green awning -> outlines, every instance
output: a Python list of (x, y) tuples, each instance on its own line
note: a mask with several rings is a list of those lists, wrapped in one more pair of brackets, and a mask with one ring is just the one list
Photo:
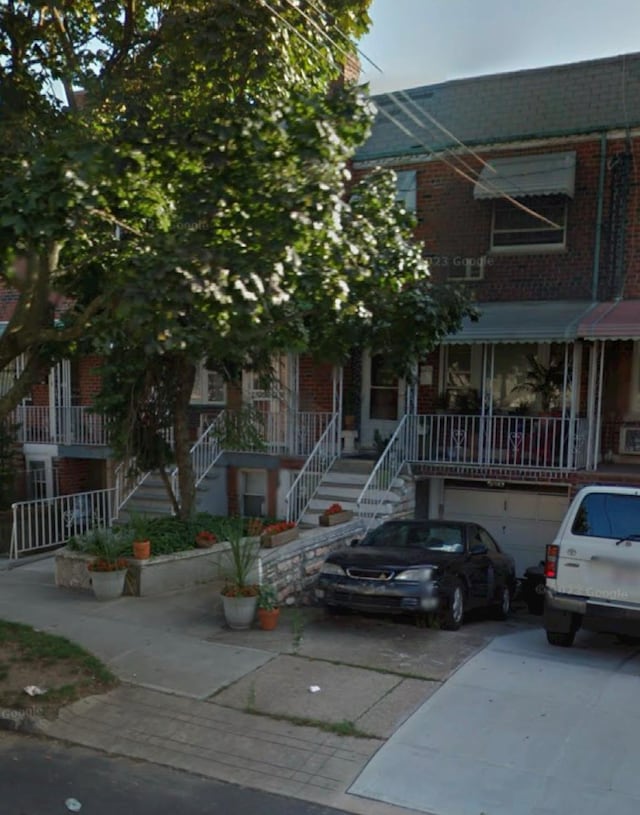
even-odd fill
[(476, 304), (481, 317), (475, 322), (465, 317), (460, 331), (445, 338), (443, 342), (449, 344), (484, 343), (562, 342), (575, 340), (578, 335), (578, 324), (596, 307), (596, 303), (581, 301), (521, 301), (517, 302), (497, 302)]

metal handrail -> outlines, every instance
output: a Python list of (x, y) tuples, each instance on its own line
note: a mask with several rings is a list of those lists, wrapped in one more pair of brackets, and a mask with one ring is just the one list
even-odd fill
[(340, 435), (340, 413), (334, 413), (331, 420), (322, 434), (290, 488), (285, 497), (286, 513), (287, 520), (297, 523), (303, 515), (324, 477), (339, 455)]
[(34, 553), (62, 545), (72, 537), (96, 528), (109, 528), (114, 520), (116, 509), (115, 488), (99, 490), (27, 501), (15, 502), (12, 506), (13, 523), (9, 557), (10, 561), (17, 560), (20, 555)]
[[(225, 411), (221, 411), (207, 427), (190, 449), (190, 454), (194, 472), (196, 487), (201, 483), (220, 457), (224, 451), (220, 442), (220, 431), (225, 427)], [(172, 471), (170, 477), (174, 495), (178, 498), (178, 470), (176, 466)]]
[(417, 441), (417, 416), (408, 414), (403, 417), (370, 475), (356, 502), (358, 515), (364, 519), (367, 531), (375, 521), (393, 483), (400, 473), (406, 462), (412, 458)]

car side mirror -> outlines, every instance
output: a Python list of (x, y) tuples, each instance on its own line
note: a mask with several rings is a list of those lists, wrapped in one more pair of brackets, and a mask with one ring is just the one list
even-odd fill
[(470, 555), (482, 555), (487, 554), (488, 550), (487, 546), (483, 544), (473, 544), (470, 549)]
[(358, 545), (360, 543), (360, 539), (355, 538), (357, 539), (352, 539), (349, 544), (349, 547), (353, 547)]

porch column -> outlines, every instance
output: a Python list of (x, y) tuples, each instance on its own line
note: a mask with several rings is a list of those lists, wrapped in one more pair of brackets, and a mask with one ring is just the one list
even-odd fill
[(570, 408), (567, 465), (569, 469), (573, 469), (577, 466), (576, 447), (577, 436), (576, 431), (577, 414), (579, 413), (580, 405), (580, 391), (582, 360), (582, 349), (583, 347), (581, 342), (573, 342), (572, 368), (570, 400)]
[(587, 418), (588, 424), (586, 470), (596, 470), (600, 445), (598, 435), (600, 431), (601, 417), (602, 383), (604, 354), (602, 341), (596, 340), (590, 345), (587, 408)]

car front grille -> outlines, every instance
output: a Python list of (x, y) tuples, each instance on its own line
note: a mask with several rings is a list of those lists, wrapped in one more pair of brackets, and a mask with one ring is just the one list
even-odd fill
[(361, 595), (355, 594), (345, 591), (336, 591), (332, 597), (332, 601), (336, 604), (342, 604), (354, 608), (371, 609), (375, 608), (393, 610), (409, 610), (419, 608), (419, 599), (412, 597), (401, 597), (389, 595)]
[(355, 579), (373, 580), (386, 581), (391, 580), (395, 575), (395, 571), (388, 569), (370, 569), (353, 567), (346, 569), (346, 572), (349, 577)]

